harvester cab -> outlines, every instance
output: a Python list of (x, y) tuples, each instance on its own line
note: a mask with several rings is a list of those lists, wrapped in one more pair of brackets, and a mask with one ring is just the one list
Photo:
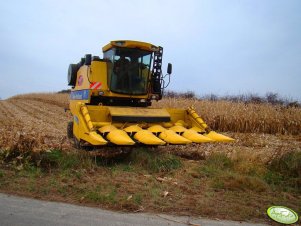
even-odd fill
[[(143, 145), (188, 144), (193, 142), (198, 143), (220, 141), (229, 142), (233, 139), (210, 130), (206, 124), (198, 115), (193, 108), (184, 109), (156, 108), (151, 107), (152, 101), (162, 99), (163, 91), (166, 86), (161, 69), (162, 63), (163, 48), (149, 43), (134, 41), (124, 40), (120, 41), (112, 41), (103, 48), (103, 58), (88, 54), (76, 64), (70, 64), (68, 71), (68, 85), (72, 87), (70, 98), (70, 110), (73, 116), (73, 121), (68, 124), (67, 134), (69, 138), (73, 138), (78, 146), (83, 145), (93, 146), (114, 145), (120, 146)], [(172, 71), (172, 65), (168, 64), (167, 72), (169, 77)]]

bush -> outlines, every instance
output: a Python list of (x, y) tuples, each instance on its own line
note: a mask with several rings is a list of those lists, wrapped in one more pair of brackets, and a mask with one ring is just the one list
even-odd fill
[(64, 170), (72, 169), (87, 168), (91, 168), (93, 165), (92, 159), (88, 156), (84, 154), (79, 153), (75, 153), (69, 152), (69, 153), (61, 151), (62, 150), (53, 150), (51, 151), (42, 153), (39, 157), (39, 164), (43, 169), (58, 168)]
[(234, 160), (230, 159), (226, 154), (222, 153), (214, 153), (205, 160), (200, 168), (200, 172), (201, 176), (211, 177), (211, 186), (215, 189), (238, 190), (246, 191), (247, 190), (251, 190), (260, 192), (266, 190), (268, 186), (261, 176), (254, 174), (254, 167), (250, 164), (248, 160), (242, 158)]
[(279, 158), (274, 159), (271, 163), (269, 167), (270, 172), (266, 175), (266, 180), (271, 184), (279, 185), (280, 184), (284, 185), (288, 187), (292, 187), (300, 191), (301, 191), (301, 153), (300, 151), (296, 151), (294, 152), (290, 152), (284, 155)]

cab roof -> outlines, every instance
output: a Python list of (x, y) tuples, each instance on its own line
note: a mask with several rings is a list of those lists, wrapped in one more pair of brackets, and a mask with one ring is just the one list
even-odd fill
[(108, 44), (106, 45), (102, 48), (103, 52), (105, 52), (109, 50), (114, 47), (135, 48), (141, 49), (153, 52), (159, 51), (159, 47), (154, 45), (150, 43), (142, 42), (138, 41), (126, 40), (115, 40), (117, 41), (112, 41)]

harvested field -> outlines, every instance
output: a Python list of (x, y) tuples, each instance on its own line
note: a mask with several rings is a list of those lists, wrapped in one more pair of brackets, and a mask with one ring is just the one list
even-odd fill
[[(43, 98), (43, 93), (40, 99), (35, 97), (35, 95), (31, 98), (24, 97), (20, 96), (0, 102), (0, 149), (15, 149), (27, 151), (29, 148), (33, 151), (38, 151), (59, 148), (65, 150), (69, 149), (70, 145), (66, 139), (66, 129), (67, 123), (71, 118), (69, 114), (64, 111), (63, 103), (60, 100), (60, 95), (54, 95), (44, 94), (48, 98)], [(61, 96), (66, 98), (66, 94)]]

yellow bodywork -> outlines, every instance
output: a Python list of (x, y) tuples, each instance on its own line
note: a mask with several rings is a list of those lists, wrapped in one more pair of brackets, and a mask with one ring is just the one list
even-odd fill
[[(192, 143), (221, 142), (226, 142), (233, 141), (233, 139), (210, 130), (206, 124), (193, 108), (183, 109), (158, 109), (150, 107), (143, 107), (139, 106), (135, 107), (128, 106), (124, 107), (117, 105), (110, 105), (110, 101), (114, 99), (125, 100), (149, 101), (158, 98), (158, 93), (154, 93), (151, 86), (151, 80), (153, 75), (151, 71), (151, 67), (141, 67), (141, 82), (146, 86), (146, 94), (131, 95), (120, 92), (112, 92), (110, 77), (113, 71), (114, 60), (108, 57), (103, 59), (98, 58), (93, 60), (88, 64), (81, 64), (76, 73), (70, 97), (70, 109), (73, 116), (73, 134), (77, 141), (83, 141), (90, 145), (98, 146), (107, 145), (121, 145), (129, 146), (138, 144), (149, 145), (155, 145), (178, 144), (184, 145)], [(103, 48), (103, 52), (106, 53), (118, 48), (133, 49), (138, 51), (143, 50), (154, 54), (159, 52), (162, 58), (162, 48), (149, 43), (134, 41), (124, 40), (122, 41), (112, 41)], [(103, 103), (108, 103), (105, 107)], [(104, 100), (108, 102), (101, 102)]]
[(108, 44), (102, 48), (103, 52), (104, 52), (114, 47), (119, 47), (121, 46), (127, 48), (137, 48), (150, 51), (157, 51), (158, 49), (158, 47), (149, 43), (137, 41), (127, 40), (122, 40), (118, 41), (112, 41)]
[[(93, 145), (105, 145), (109, 144), (120, 145), (131, 145), (140, 144), (149, 145), (182, 144), (198, 143), (213, 142), (217, 141), (222, 142), (226, 142), (233, 141), (233, 139), (217, 133), (213, 131), (208, 131), (208, 126), (204, 122), (197, 114), (192, 107), (186, 110), (178, 109), (135, 108), (131, 107), (116, 107), (100, 106), (86, 105), (81, 102), (77, 102), (71, 110), (74, 117), (74, 136), (79, 140), (85, 141)], [(142, 122), (137, 123), (125, 122), (116, 122), (112, 121), (112, 117), (154, 117), (152, 118), (163, 116), (170, 117), (170, 121), (157, 123), (153, 122)]]

